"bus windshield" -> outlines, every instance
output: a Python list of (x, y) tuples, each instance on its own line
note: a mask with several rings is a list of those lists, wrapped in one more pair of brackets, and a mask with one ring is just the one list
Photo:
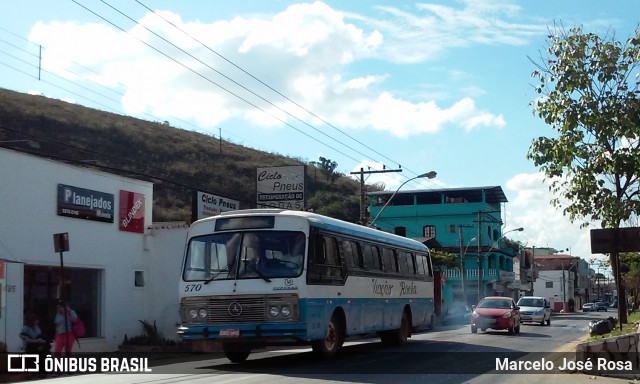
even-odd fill
[(245, 232), (227, 232), (195, 237), (189, 241), (183, 276), (183, 281), (203, 281), (233, 279), (251, 279), (260, 278), (270, 281), (266, 278), (287, 278), (300, 276), (302, 272), (305, 246), (305, 236), (303, 232), (283, 231), (247, 231)]

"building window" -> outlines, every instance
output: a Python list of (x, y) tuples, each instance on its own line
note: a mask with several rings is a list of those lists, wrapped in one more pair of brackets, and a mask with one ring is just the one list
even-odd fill
[(456, 233), (456, 226), (455, 224), (451, 224), (450, 227), (450, 233)]
[(98, 269), (65, 267), (62, 289), (62, 295), (60, 289), (60, 268), (49, 266), (25, 265), (24, 270), (24, 306), (25, 312), (34, 312), (40, 320), (39, 324), (45, 336), (52, 338), (55, 333), (53, 322), (56, 312), (56, 302), (58, 298), (64, 298), (70, 306), (78, 315), (82, 319), (86, 329), (85, 337), (100, 337), (100, 320), (99, 315), (102, 311), (101, 306), (100, 293), (102, 270)]
[(425, 225), (423, 228), (423, 237), (427, 239), (432, 239), (436, 237), (436, 227), (433, 225)]
[(548, 288), (553, 288), (553, 283), (552, 281), (548, 281), (546, 282), (545, 283), (545, 287)]
[(143, 287), (145, 286), (144, 275), (144, 271), (134, 271), (134, 281), (135, 287)]

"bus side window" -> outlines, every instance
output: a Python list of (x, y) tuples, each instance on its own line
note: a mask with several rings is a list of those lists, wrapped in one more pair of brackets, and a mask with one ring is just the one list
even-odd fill
[(408, 259), (407, 261), (408, 263), (408, 269), (409, 267), (408, 273), (412, 275), (416, 274), (416, 270), (414, 260), (414, 254), (412, 253), (408, 253), (406, 254)]
[(425, 262), (425, 258), (423, 255), (417, 254), (416, 256), (416, 260), (417, 274), (422, 276), (426, 275)]
[(433, 277), (433, 271), (431, 261), (431, 259), (429, 255), (427, 258), (426, 256), (425, 262), (428, 268), (428, 275), (429, 277)]
[(369, 244), (363, 244), (362, 246), (364, 266), (366, 270), (373, 270), (377, 271), (381, 270), (380, 263), (380, 257), (378, 252), (378, 248)]
[(383, 256), (384, 270), (387, 272), (396, 273), (398, 270), (395, 252), (394, 250), (387, 248), (383, 248)]
[(337, 244), (337, 240), (332, 237), (324, 237), (324, 248), (323, 250), (325, 269), (323, 273), (324, 276), (338, 277), (342, 275), (342, 269), (339, 256)]
[(348, 269), (357, 269), (361, 268), (361, 264), (358, 249), (356, 244), (348, 240), (342, 240), (341, 242), (343, 259), (345, 260)]
[(409, 258), (410, 254), (409, 253), (400, 251), (398, 255), (398, 268), (400, 273), (405, 275), (410, 274), (409, 263)]

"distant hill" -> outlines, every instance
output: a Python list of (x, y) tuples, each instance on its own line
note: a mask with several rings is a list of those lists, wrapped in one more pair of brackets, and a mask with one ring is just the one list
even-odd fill
[(189, 220), (191, 213), (191, 195), (195, 189), (240, 201), (241, 209), (254, 207), (256, 192), (256, 168), (289, 165), (307, 165), (306, 187), (307, 205), (320, 213), (354, 222), (359, 218), (359, 182), (342, 175), (331, 175), (311, 161), (291, 158), (248, 148), (202, 134), (172, 127), (166, 124), (147, 121), (93, 109), (49, 98), (24, 94), (0, 88), (0, 141), (29, 140), (33, 142), (0, 143), (2, 147), (17, 149), (29, 153), (53, 158), (154, 183), (153, 221)]

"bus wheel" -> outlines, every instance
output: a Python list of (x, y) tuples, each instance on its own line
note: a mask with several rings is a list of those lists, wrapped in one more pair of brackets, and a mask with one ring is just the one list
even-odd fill
[(381, 332), (380, 337), (383, 344), (387, 345), (396, 346), (400, 346), (406, 344), (411, 332), (410, 333), (411, 325), (407, 313), (403, 312), (401, 320), (400, 328), (390, 331)]
[(241, 363), (245, 361), (251, 353), (251, 349), (249, 346), (245, 346), (241, 344), (227, 343), (223, 343), (223, 350), (225, 355), (231, 362), (236, 363)]
[(312, 350), (317, 354), (326, 359), (333, 358), (343, 344), (344, 338), (344, 334), (339, 322), (337, 320), (335, 315), (333, 315), (328, 325), (327, 333), (325, 339), (321, 340), (317, 340), (312, 343)]

